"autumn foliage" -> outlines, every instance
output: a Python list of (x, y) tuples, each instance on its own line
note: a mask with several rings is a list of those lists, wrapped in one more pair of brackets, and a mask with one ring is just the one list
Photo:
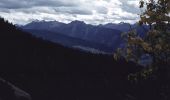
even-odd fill
[[(152, 60), (152, 61), (149, 66), (155, 67), (158, 66), (166, 66), (164, 67), (170, 66), (170, 23), (170, 0), (149, 0), (148, 2), (141, 0), (140, 3), (140, 9), (144, 10), (146, 10), (142, 12), (140, 16), (139, 25), (146, 25), (149, 27), (149, 31), (146, 33), (142, 33), (146, 35), (145, 36), (144, 38), (140, 37), (136, 31), (132, 29), (131, 31), (126, 34), (127, 45), (124, 51), (125, 53), (126, 51), (125, 56), (127, 60), (132, 60), (138, 63), (140, 63), (142, 56), (144, 56), (148, 55)], [(121, 54), (122, 54), (120, 48), (115, 56), (116, 57)]]

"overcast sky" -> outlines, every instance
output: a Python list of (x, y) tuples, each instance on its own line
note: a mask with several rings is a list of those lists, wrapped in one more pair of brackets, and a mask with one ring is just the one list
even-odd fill
[(37, 19), (38, 20), (49, 20), (47, 21), (55, 20), (67, 23), (74, 20), (80, 20), (90, 24), (100, 24), (111, 23), (128, 22), (133, 23), (137, 21), (140, 13), (139, 4), (139, 0), (0, 0), (0, 16), (1, 16), (7, 19), (15, 24), (25, 24)]

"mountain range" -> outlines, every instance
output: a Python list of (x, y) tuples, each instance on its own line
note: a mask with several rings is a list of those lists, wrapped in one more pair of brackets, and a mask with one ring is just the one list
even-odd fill
[(78, 47), (82, 49), (85, 48), (90, 48), (92, 49), (87, 49), (92, 52), (99, 51), (109, 53), (113, 53), (117, 48), (122, 47), (123, 47), (125, 43), (122, 38), (121, 35), (122, 32), (126, 32), (130, 30), (131, 28), (136, 29), (137, 33), (141, 36), (147, 31), (147, 26), (141, 27), (136, 24), (132, 25), (131, 25), (127, 23), (120, 23), (116, 24), (110, 23), (103, 25), (94, 25), (86, 24), (85, 22), (76, 20), (69, 23), (68, 24), (56, 21), (46, 21), (42, 20), (44, 21), (34, 21), (23, 26), (20, 26), (23, 30), (29, 32), (34, 35), (41, 38), (52, 41), (53, 42), (59, 43), (65, 46), (72, 47)]

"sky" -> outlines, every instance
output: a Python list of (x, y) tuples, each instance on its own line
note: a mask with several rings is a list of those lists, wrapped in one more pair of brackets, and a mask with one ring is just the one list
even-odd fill
[(115, 23), (126, 22), (131, 23), (135, 23), (139, 18), (140, 11), (139, 6), (139, 0), (0, 0), (0, 16), (3, 17), (11, 22), (15, 24), (19, 24), (23, 25), (35, 20), (42, 20), (51, 21), (55, 20), (61, 22), (68, 23), (75, 20), (79, 20), (89, 24), (98, 24)]

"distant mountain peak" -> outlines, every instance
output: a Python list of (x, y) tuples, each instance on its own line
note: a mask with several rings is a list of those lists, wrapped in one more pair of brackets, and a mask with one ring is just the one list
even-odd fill
[(115, 23), (105, 23), (107, 24), (103, 24), (106, 25), (113, 25)]
[(71, 24), (87, 24), (83, 21), (75, 20), (71, 22), (69, 23)]
[(129, 25), (129, 23), (124, 22), (120, 22), (119, 25)]
[(41, 20), (35, 19), (37, 20), (34, 20), (26, 25), (33, 23), (47, 23), (58, 24), (62, 24), (60, 23), (65, 24), (63, 23), (55, 20), (49, 21), (45, 20)]
[(118, 24), (124, 24), (126, 22), (121, 22)]

